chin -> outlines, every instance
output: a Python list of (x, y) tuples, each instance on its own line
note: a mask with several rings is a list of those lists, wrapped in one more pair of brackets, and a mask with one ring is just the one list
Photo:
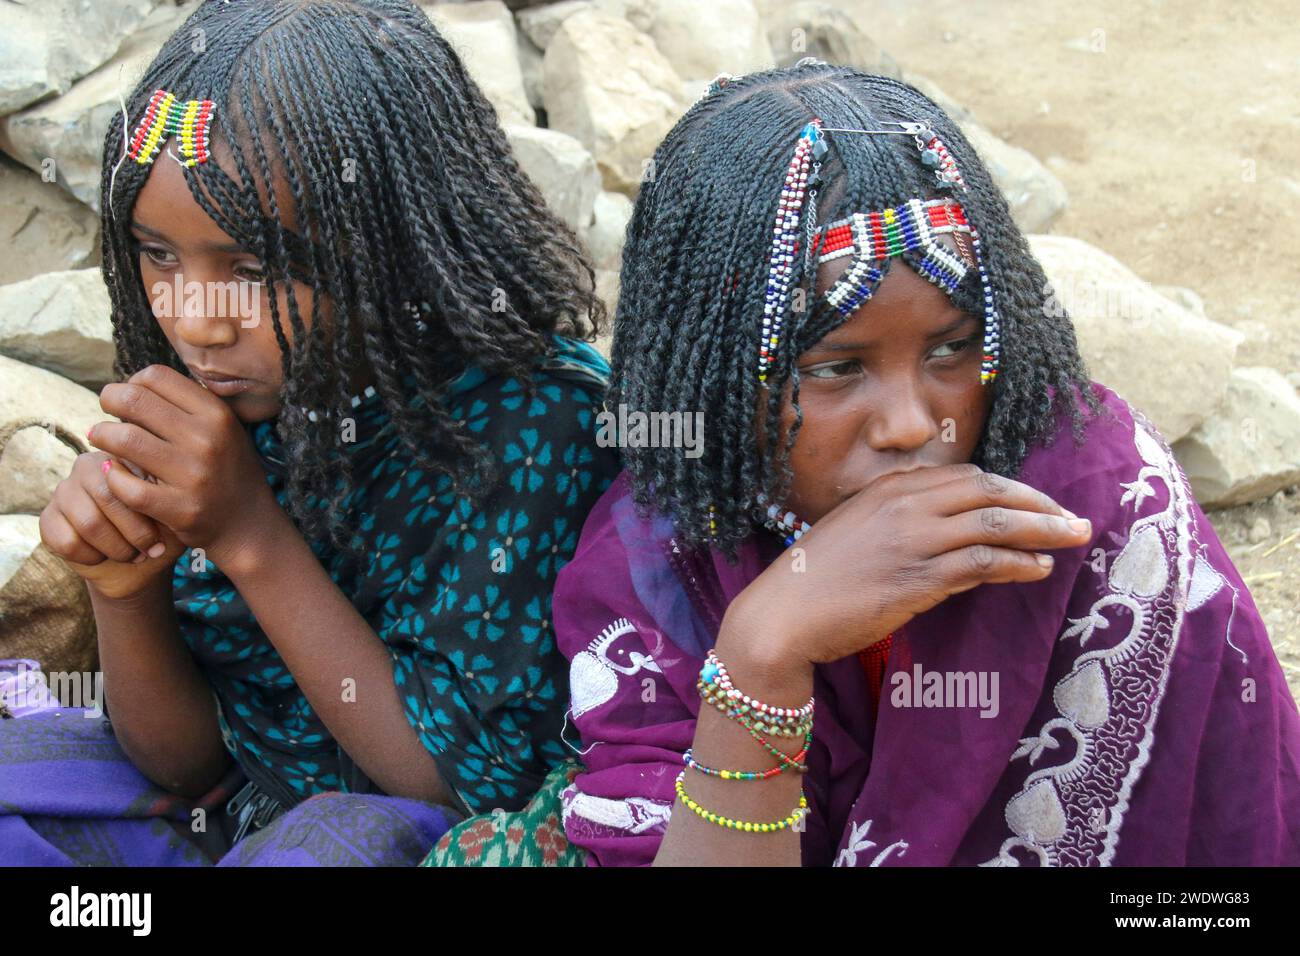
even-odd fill
[(245, 424), (254, 424), (275, 418), (279, 414), (280, 406), (279, 401), (244, 395), (223, 399), (241, 422)]

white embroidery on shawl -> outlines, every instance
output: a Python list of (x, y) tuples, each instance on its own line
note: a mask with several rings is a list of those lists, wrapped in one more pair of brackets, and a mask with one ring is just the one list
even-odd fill
[[(1023, 739), (1011, 758), (1012, 764), (1026, 757), (1029, 768), (1072, 737), (1074, 755), (1064, 764), (1033, 769), (1003, 811), (1012, 835), (984, 866), (1019, 866), (1014, 849), (1036, 858), (1041, 865), (1109, 865), (1113, 859), (1131, 793), (1150, 757), (1154, 730), (1186, 612), (1201, 606), (1227, 582), (1198, 556), (1199, 583), (1192, 565), (1198, 547), (1193, 502), (1186, 478), (1163, 439), (1140, 411), (1128, 406), (1134, 422), (1134, 443), (1145, 464), (1132, 482), (1122, 482), (1121, 506), (1132, 503), (1135, 515), (1127, 541), (1112, 563), (1105, 581), (1106, 592), (1083, 617), (1068, 620), (1059, 640), (1078, 639), (1080, 650), (1068, 674), (1055, 685), (1052, 697), (1058, 716), (1048, 720), (1037, 734)], [(1144, 501), (1156, 494), (1150, 481), (1161, 481), (1169, 493), (1168, 505), (1157, 513), (1139, 515)], [(1111, 646), (1082, 650), (1112, 629), (1124, 631)]]
[(657, 832), (665, 829), (672, 811), (672, 804), (641, 797), (630, 797), (622, 800), (591, 796), (571, 786), (562, 791), (562, 820), (565, 827), (569, 826), (571, 817), (576, 816), (595, 824), (631, 834), (639, 834), (652, 831)]
[[(837, 867), (857, 866), (857, 853), (865, 852), (875, 847), (877, 843), (867, 838), (873, 820), (867, 820), (861, 824), (853, 823), (845, 845), (833, 865)], [(867, 866), (874, 867), (881, 866), (892, 852), (897, 849), (900, 858), (906, 854), (909, 844), (903, 840), (898, 840), (878, 852)]]
[(570, 668), (571, 712), (575, 719), (583, 714), (612, 700), (618, 691), (618, 675), (634, 675), (643, 670), (661, 674), (661, 669), (652, 656), (638, 651), (618, 651), (614, 653), (624, 654), (628, 664), (619, 664), (611, 656), (611, 647), (621, 636), (638, 631), (626, 618), (619, 618), (606, 627), (589, 645), (587, 649), (574, 656)]
[(1197, 555), (1187, 602), (1187, 612), (1195, 611), (1206, 603), (1225, 586), (1233, 591), (1231, 610), (1225, 632), (1225, 642), (1241, 656), (1243, 665), (1249, 663), (1248, 657), (1243, 650), (1235, 645), (1231, 639), (1231, 628), (1235, 613), (1239, 596), (1239, 590), (1210, 564), (1204, 553), (1207, 549), (1205, 545), (1201, 545)]

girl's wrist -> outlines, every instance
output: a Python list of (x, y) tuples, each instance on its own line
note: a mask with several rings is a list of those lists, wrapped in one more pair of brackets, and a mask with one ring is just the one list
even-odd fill
[(129, 592), (116, 593), (103, 591), (93, 580), (85, 581), (94, 609), (104, 608), (116, 611), (136, 612), (142, 609), (155, 606), (160, 602), (171, 604), (173, 590), (171, 565), (154, 576), (141, 583), (139, 587)]
[(743, 595), (735, 600), (726, 612), (715, 646), (718, 657), (725, 663), (737, 686), (746, 692), (780, 706), (799, 706), (807, 699), (811, 685), (814, 665), (798, 652), (794, 632), (784, 629), (779, 619), (769, 615), (765, 616), (742, 601)]
[(232, 581), (243, 575), (260, 573), (267, 564), (266, 555), (277, 539), (288, 531), (297, 534), (295, 527), (268, 489), (257, 498), (242, 515), (242, 519), (206, 549), (207, 557)]

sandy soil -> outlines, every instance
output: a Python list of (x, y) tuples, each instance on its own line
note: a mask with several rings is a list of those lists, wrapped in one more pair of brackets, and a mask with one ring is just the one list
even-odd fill
[[(1300, 383), (1300, 295), (1296, 288), (1296, 262), (1300, 257), (1300, 38), (1300, 1), (1265, 3), (1037, 0), (1033, 4), (968, 0), (838, 0), (905, 69), (926, 74), (998, 135), (1031, 151), (1050, 166), (1070, 191), (1070, 206), (1051, 231), (1083, 239), (1112, 254), (1153, 284), (1187, 286), (1203, 298), (1208, 317), (1245, 333), (1238, 364), (1272, 366)], [(1268, 501), (1210, 514), (1261, 611), (1293, 690), (1300, 697), (1300, 495), (1294, 487)]]

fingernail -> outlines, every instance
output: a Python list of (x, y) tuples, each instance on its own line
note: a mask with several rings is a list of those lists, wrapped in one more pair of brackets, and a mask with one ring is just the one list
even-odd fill
[(101, 471), (106, 475), (110, 469), (111, 465), (111, 460), (105, 459), (102, 463), (101, 467)]
[(1071, 528), (1077, 532), (1088, 532), (1091, 528), (1091, 522), (1087, 519), (1076, 518), (1067, 522)]
[(1062, 512), (1064, 516), (1070, 519), (1077, 518), (1077, 515), (1068, 509), (1062, 508)]
[(159, 541), (149, 548), (147, 553), (149, 557), (153, 557), (155, 558), (160, 556), (166, 551), (166, 545)]
[(150, 556), (145, 553), (139, 553), (132, 561), (133, 564), (138, 564), (145, 560)]
[(1037, 563), (1044, 568), (1051, 568), (1054, 563), (1054, 559), (1049, 555), (1038, 553), (1035, 556)]
[(88, 428), (86, 435), (88, 440), (93, 440), (93, 434), (92, 436), (94, 426), (93, 425)]

